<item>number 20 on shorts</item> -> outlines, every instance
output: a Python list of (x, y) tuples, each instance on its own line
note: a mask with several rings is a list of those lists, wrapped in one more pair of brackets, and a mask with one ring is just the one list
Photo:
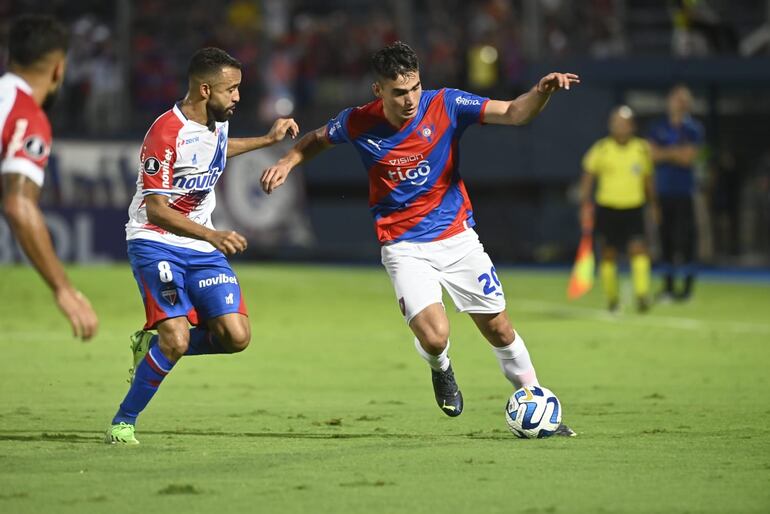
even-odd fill
[(485, 295), (489, 295), (493, 293), (497, 296), (501, 296), (503, 294), (501, 291), (502, 287), (496, 272), (495, 266), (491, 267), (491, 268), (489, 273), (483, 273), (478, 277), (478, 281), (483, 284), (483, 291)]

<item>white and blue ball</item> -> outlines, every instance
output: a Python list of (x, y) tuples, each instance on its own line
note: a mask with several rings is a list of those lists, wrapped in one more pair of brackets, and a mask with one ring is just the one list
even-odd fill
[(505, 412), (506, 421), (512, 433), (520, 438), (543, 438), (551, 436), (561, 423), (562, 413), (560, 402), (554, 393), (546, 388), (538, 386), (526, 386), (515, 391), (509, 399), (506, 405)]

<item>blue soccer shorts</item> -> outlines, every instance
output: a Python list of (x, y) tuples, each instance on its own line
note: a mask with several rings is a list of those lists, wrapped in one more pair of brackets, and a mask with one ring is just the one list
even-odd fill
[(152, 241), (135, 239), (128, 241), (128, 257), (144, 303), (146, 315), (145, 330), (156, 328), (159, 322), (171, 318), (185, 316), (192, 325), (202, 324), (207, 320), (229, 313), (247, 314), (237, 278), (223, 253), (219, 251), (207, 253)]

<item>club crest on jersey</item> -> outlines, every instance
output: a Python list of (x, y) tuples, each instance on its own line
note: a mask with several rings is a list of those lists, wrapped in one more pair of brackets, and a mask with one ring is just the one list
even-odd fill
[(30, 157), (35, 160), (38, 160), (44, 157), (48, 154), (48, 147), (46, 144), (45, 140), (38, 136), (34, 135), (24, 140), (23, 147), (24, 152)]
[(161, 295), (169, 304), (173, 306), (176, 302), (178, 297), (176, 288), (171, 288), (169, 289), (165, 289), (161, 291)]
[(425, 124), (418, 129), (418, 136), (426, 141), (430, 143), (432, 142), (432, 137), (435, 132), (435, 128), (433, 124)]
[(148, 157), (143, 163), (143, 169), (146, 174), (151, 176), (157, 174), (160, 169), (160, 161), (153, 157)]

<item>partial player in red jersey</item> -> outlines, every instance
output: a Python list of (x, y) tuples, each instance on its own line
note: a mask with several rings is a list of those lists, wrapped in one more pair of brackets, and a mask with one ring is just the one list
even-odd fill
[(9, 54), (8, 71), (0, 79), (0, 169), (3, 212), (25, 254), (53, 292), (57, 305), (70, 322), (74, 336), (87, 340), (96, 334), (98, 323), (97, 317), (87, 298), (72, 286), (55, 251), (38, 202), (52, 141), (50, 124), (44, 109), (50, 106), (63, 81), (68, 41), (66, 29), (54, 19), (48, 16), (26, 15), (15, 20), (9, 32), (8, 50)]
[[(415, 336), (415, 348), (431, 368), (435, 400), (447, 416), (458, 416), (463, 411), (463, 399), (448, 358), (449, 324), (442, 301), (442, 287), (448, 292), (459, 311), (468, 313), (493, 348), (505, 376), (516, 388), (539, 385), (533, 364), (521, 335), (515, 332), (505, 311), (505, 297), (494, 266), (473, 229), (475, 222), (471, 203), (459, 171), (459, 139), (467, 127), (475, 123), (510, 125), (525, 125), (543, 109), (552, 93), (580, 82), (576, 74), (551, 73), (542, 78), (531, 90), (511, 101), (493, 100), (455, 89), (422, 90), (417, 55), (407, 44), (397, 42), (373, 54), (372, 67), (376, 80), (372, 87), (377, 100), (360, 107), (345, 109), (326, 125), (306, 135), (275, 165), (265, 170), (262, 177), (262, 187), (268, 194), (281, 185), (293, 168), (334, 145), (349, 142), (358, 152), (369, 176), (370, 209), (378, 238), (382, 245), (382, 261), (392, 280), (400, 310)], [(576, 434), (563, 424), (556, 433), (569, 436)]]

